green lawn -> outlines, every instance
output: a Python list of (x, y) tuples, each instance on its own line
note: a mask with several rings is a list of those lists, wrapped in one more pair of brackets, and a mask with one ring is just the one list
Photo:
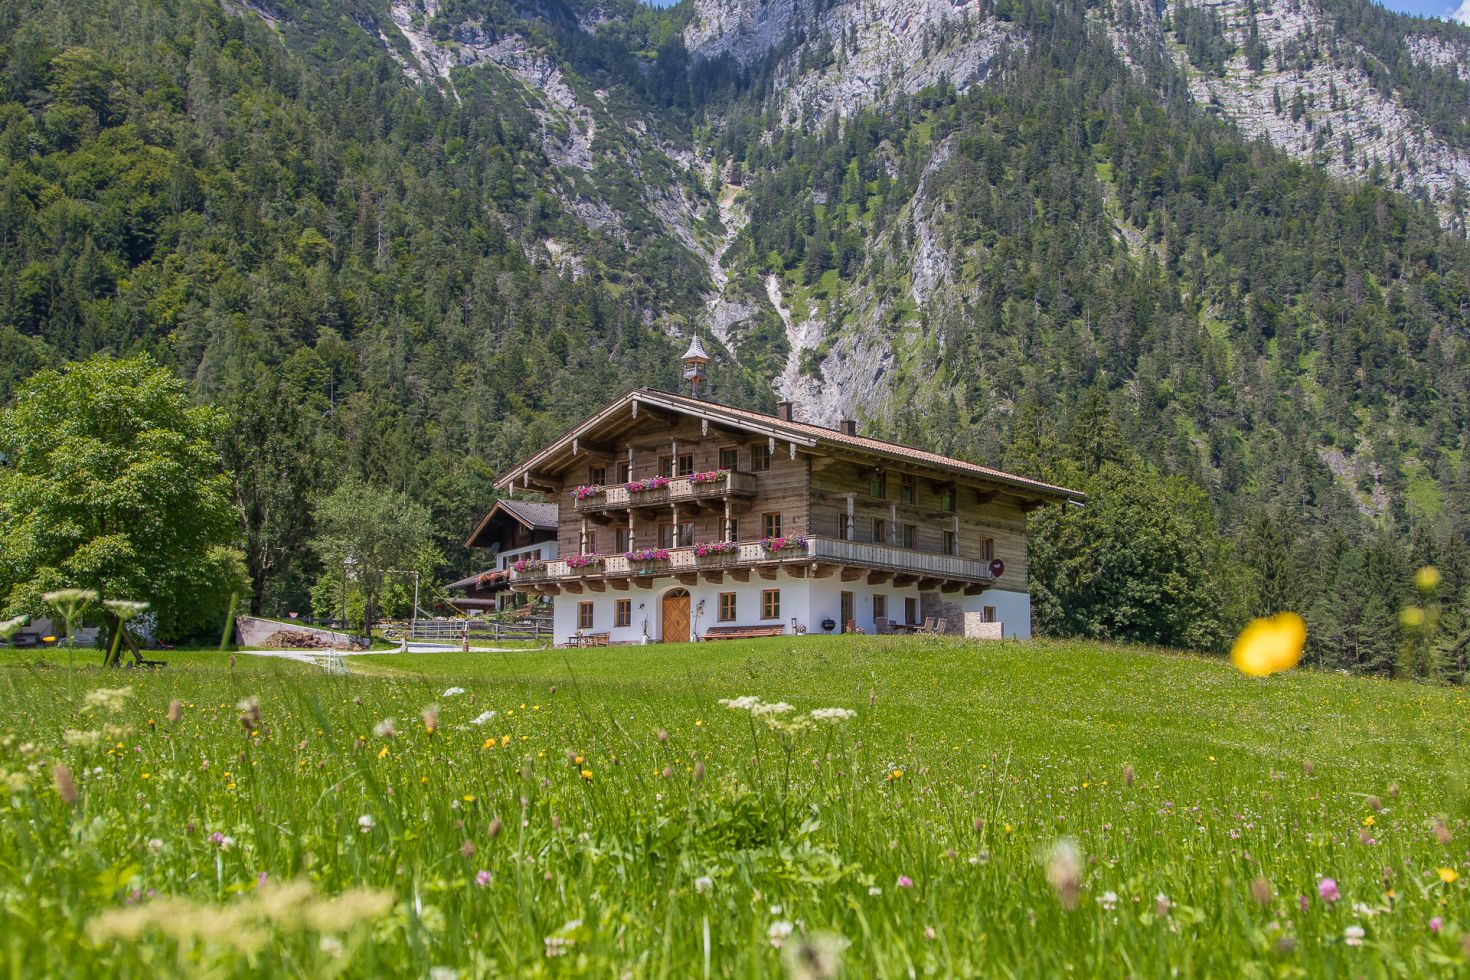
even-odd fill
[[(0, 821), (0, 953), (9, 969), (32, 975), (287, 974), (561, 974), (675, 976), (775, 974), (842, 948), (847, 975), (1258, 975), (1466, 975), (1470, 918), (1466, 775), (1470, 744), (1470, 697), (1464, 692), (1306, 672), (1253, 681), (1218, 660), (1091, 644), (815, 637), (738, 643), (482, 654), (377, 655), (355, 659), (346, 678), (285, 661), (174, 651), (166, 671), (39, 668), (24, 655), (0, 654)], [(855, 710), (854, 719), (784, 735), (717, 701), (744, 695), (793, 704), (783, 721), (825, 706)], [(132, 686), (117, 711), (85, 704), (91, 689)], [(257, 697), (260, 719), (248, 733), (236, 704)], [(71, 806), (53, 780), (60, 763), (77, 786)], [(1322, 898), (1322, 878), (1334, 878), (1340, 899)], [(439, 706), (432, 734), (420, 712)], [(373, 732), (388, 717), (396, 734)]]

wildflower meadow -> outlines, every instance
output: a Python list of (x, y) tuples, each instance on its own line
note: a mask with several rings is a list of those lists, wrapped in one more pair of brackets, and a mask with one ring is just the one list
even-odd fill
[(792, 637), (694, 646), (361, 656), (340, 676), (288, 661), (177, 653), (165, 670), (116, 672), (7, 653), (0, 660), (0, 953), (9, 975), (602, 976), (610, 977), (1215, 975), (1464, 976), (1470, 969), (1470, 699), (1464, 691), (1298, 670), (1252, 678), (1220, 660), (1074, 642), (989, 643), (869, 637)]

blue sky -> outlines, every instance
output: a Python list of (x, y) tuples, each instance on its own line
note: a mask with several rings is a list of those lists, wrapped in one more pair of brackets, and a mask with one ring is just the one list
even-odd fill
[(1427, 16), (1437, 16), (1449, 18), (1458, 12), (1461, 20), (1470, 19), (1470, 0), (1463, 2), (1459, 0), (1383, 0), (1384, 5), (1390, 9), (1406, 13)]

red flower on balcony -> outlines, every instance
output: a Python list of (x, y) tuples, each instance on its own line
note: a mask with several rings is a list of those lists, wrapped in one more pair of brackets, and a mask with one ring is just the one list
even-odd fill
[(670, 483), (670, 478), (663, 476), (656, 476), (637, 481), (627, 482), (624, 487), (628, 492), (633, 493), (643, 492), (668, 487)]
[(669, 560), (670, 553), (667, 549), (657, 548), (641, 548), (626, 552), (624, 557), (630, 562), (637, 563), (644, 563)]
[(590, 498), (604, 495), (605, 491), (605, 487), (598, 485), (579, 485), (571, 492), (575, 499), (579, 501)]
[(781, 536), (777, 537), (764, 537), (760, 543), (763, 549), (770, 553), (778, 553), (785, 550), (806, 550), (807, 540), (802, 536)]
[(523, 573), (538, 572), (545, 569), (545, 563), (542, 559), (536, 558), (529, 558), (519, 560), (513, 563), (512, 570), (517, 573)]
[(693, 473), (689, 478), (693, 484), (710, 484), (725, 481), (728, 477), (728, 471), (720, 469), (716, 470)]
[(738, 551), (739, 545), (731, 540), (721, 542), (697, 543), (693, 546), (693, 554), (698, 558), (734, 553)]
[(602, 556), (594, 554), (579, 554), (570, 556), (566, 560), (567, 566), (572, 569), (581, 569), (595, 567), (599, 567), (603, 564), (604, 560)]

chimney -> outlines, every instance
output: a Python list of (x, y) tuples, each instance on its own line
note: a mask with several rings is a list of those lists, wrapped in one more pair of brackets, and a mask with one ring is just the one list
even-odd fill
[(777, 415), (780, 420), (788, 422), (794, 421), (794, 406), (793, 401), (783, 400), (777, 402)]
[(839, 429), (842, 434), (846, 436), (851, 436), (855, 437), (857, 435), (856, 428), (857, 424), (855, 419), (845, 418), (840, 421)]

